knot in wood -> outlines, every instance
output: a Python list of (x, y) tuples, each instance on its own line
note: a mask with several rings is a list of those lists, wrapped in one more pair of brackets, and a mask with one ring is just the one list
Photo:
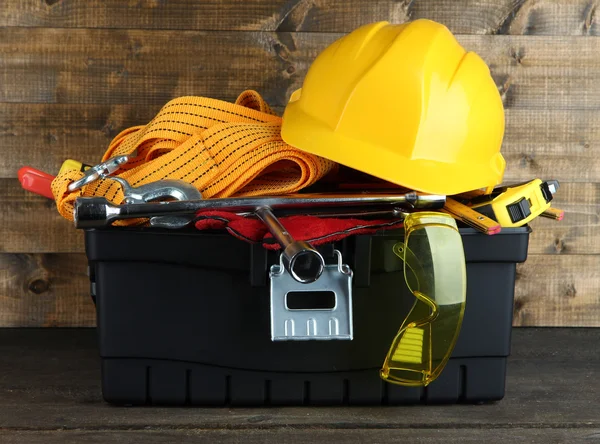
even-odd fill
[(32, 281), (28, 284), (28, 289), (35, 294), (40, 294), (44, 293), (48, 291), (50, 286), (49, 282), (43, 279), (36, 279)]
[(571, 283), (566, 286), (565, 294), (566, 297), (571, 298), (575, 298), (577, 294), (577, 291), (575, 285), (572, 283)]
[(514, 302), (514, 310), (513, 310), (515, 315), (519, 313), (522, 309), (525, 304), (525, 302), (523, 299), (517, 298)]
[(284, 45), (280, 43), (275, 43), (273, 47), (276, 54), (280, 59), (284, 60), (288, 60), (289, 56), (289, 52), (285, 45)]
[(527, 154), (522, 154), (520, 164), (522, 168), (526, 168), (534, 166), (534, 159), (533, 155)]
[(556, 253), (562, 253), (565, 247), (562, 239), (558, 238), (554, 240), (554, 249)]

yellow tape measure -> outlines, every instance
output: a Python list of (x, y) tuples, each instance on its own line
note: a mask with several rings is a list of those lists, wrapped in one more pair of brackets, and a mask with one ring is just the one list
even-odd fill
[[(545, 181), (537, 179), (527, 183), (504, 187), (495, 189), (491, 195), (483, 196), (471, 200), (471, 208), (499, 222), (502, 227), (519, 227), (525, 225), (535, 218), (549, 211), (554, 193), (558, 190), (559, 184), (557, 180)], [(554, 210), (553, 213), (564, 213), (560, 210)]]

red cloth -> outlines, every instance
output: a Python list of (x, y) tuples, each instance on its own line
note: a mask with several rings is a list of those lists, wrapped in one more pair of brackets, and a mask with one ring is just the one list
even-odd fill
[[(281, 223), (295, 240), (306, 241), (316, 245), (337, 241), (352, 235), (371, 234), (382, 229), (402, 228), (403, 224), (402, 220), (390, 219), (367, 220), (348, 218), (324, 218), (313, 216), (301, 215), (278, 218)], [(226, 229), (229, 233), (238, 238), (251, 243), (262, 242), (265, 248), (275, 250), (280, 248), (279, 244), (275, 242), (265, 225), (259, 220), (253, 217), (243, 217), (232, 213), (221, 211), (200, 211), (196, 216), (195, 227), (200, 230), (217, 229)]]

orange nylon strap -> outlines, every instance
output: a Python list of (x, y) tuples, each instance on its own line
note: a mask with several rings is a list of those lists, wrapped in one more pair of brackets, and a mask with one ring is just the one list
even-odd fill
[[(168, 102), (148, 125), (128, 128), (115, 137), (103, 157), (103, 161), (118, 155), (137, 153), (116, 175), (125, 179), (134, 187), (164, 179), (181, 179), (194, 185), (200, 190), (204, 198), (238, 196), (278, 195), (296, 192), (312, 184), (334, 169), (336, 164), (328, 160), (299, 150), (285, 143), (280, 136), (281, 118), (275, 115), (259, 94), (254, 91), (245, 91), (238, 97), (235, 104), (205, 97), (182, 97)], [(70, 183), (83, 176), (78, 170), (67, 170), (58, 175), (52, 183), (52, 190), (60, 214), (69, 220), (73, 219), (73, 203), (78, 196), (102, 196), (119, 205), (124, 197), (119, 184), (109, 179), (98, 180), (75, 192), (69, 192), (67, 188)], [(132, 222), (120, 221), (125, 224)]]

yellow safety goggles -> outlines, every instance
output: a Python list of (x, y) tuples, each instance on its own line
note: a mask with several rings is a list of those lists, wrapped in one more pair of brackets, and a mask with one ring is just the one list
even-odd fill
[(409, 213), (404, 221), (405, 233), (404, 241), (394, 245), (393, 251), (403, 262), (404, 275), (406, 283), (416, 300), (410, 312), (404, 321), (393, 342), (380, 372), (382, 379), (389, 382), (407, 386), (426, 386), (436, 379), (442, 371), (451, 355), (460, 332), (466, 301), (466, 274), (463, 244), (454, 219), (446, 214), (434, 212)]

